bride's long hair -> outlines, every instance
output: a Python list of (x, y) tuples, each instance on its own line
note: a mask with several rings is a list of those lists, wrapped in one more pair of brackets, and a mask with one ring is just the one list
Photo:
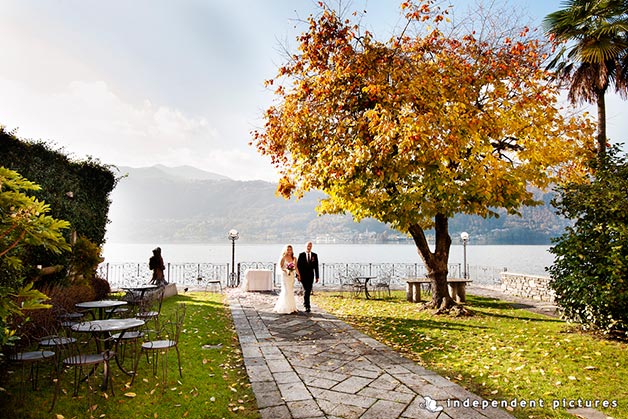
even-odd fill
[(292, 251), (292, 259), (295, 259), (293, 247), (291, 244), (287, 244), (284, 248), (282, 252), (281, 257), (279, 263), (279, 265), (282, 269), (284, 266), (283, 262), (288, 254), (288, 249), (290, 248)]

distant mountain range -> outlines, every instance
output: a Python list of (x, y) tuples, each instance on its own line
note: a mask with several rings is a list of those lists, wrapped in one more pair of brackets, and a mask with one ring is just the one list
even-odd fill
[[(144, 168), (118, 167), (124, 176), (111, 195), (110, 222), (106, 239), (111, 242), (144, 243), (207, 243), (224, 241), (228, 231), (234, 228), (249, 242), (302, 242), (310, 239), (322, 242), (379, 242), (408, 240), (403, 235), (374, 220), (365, 220), (356, 224), (349, 215), (317, 215), (315, 208), (324, 194), (317, 192), (309, 193), (300, 200), (289, 200), (276, 196), (276, 184), (263, 181), (237, 181), (227, 177), (188, 166), (172, 167), (158, 165)], [(522, 209), (522, 217), (504, 215), (497, 219), (483, 219), (479, 217), (459, 215), (450, 221), (450, 233), (454, 236), (465, 230), (472, 235), (475, 244), (548, 244), (551, 237), (561, 234), (568, 222), (555, 215), (549, 203), (552, 194), (538, 194), (546, 202), (544, 206)]]
[(228, 177), (221, 175), (209, 172), (190, 166), (169, 167), (162, 165), (155, 165), (150, 167), (137, 168), (125, 167), (119, 167), (122, 173), (128, 173), (129, 177), (134, 180), (164, 179), (169, 179), (175, 181), (198, 181), (233, 180)]

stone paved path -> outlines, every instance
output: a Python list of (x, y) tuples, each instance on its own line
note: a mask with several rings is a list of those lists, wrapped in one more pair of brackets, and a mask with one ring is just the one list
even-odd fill
[(492, 407), (482, 408), (483, 399), (458, 385), (410, 361), (383, 344), (363, 334), (314, 306), (312, 313), (281, 315), (271, 312), (277, 296), (272, 293), (244, 292), (238, 289), (231, 289), (227, 292), (246, 367), (263, 419), (307, 419), (334, 418), (361, 419), (431, 418), (448, 419), (515, 418), (503, 410)]

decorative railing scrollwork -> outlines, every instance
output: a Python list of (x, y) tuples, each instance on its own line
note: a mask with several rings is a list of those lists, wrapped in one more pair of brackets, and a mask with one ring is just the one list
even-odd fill
[[(179, 285), (194, 286), (199, 285), (199, 278), (203, 278), (200, 282), (211, 280), (221, 280), (222, 283), (227, 278), (228, 268), (228, 264), (200, 263), (168, 263), (165, 272), (166, 280), (170, 283), (175, 283)], [(138, 285), (148, 283), (152, 277), (152, 273), (149, 269), (147, 263), (103, 263), (98, 268), (97, 274), (102, 278), (107, 280), (112, 288), (118, 288)]]
[[(390, 285), (397, 288), (405, 286), (404, 279), (422, 277), (426, 276), (426, 270), (424, 264), (418, 263), (321, 263), (320, 268), (320, 286), (341, 286), (344, 280), (352, 276), (365, 275), (390, 279)], [(220, 264), (210, 263), (168, 263), (166, 269), (166, 278), (168, 282), (189, 286), (201, 286), (205, 281), (218, 280), (225, 286), (237, 286), (247, 269), (267, 269), (273, 271), (273, 282), (277, 284), (277, 270), (275, 262), (265, 262), (253, 261), (237, 263), (237, 282), (233, 284), (229, 283), (231, 265), (227, 263)], [(127, 287), (149, 282), (152, 275), (147, 263), (102, 263), (98, 268), (97, 274), (102, 278), (107, 279), (113, 288)], [(484, 284), (499, 284), (502, 269), (488, 266), (469, 266), (468, 271), (472, 280), (477, 283)], [(461, 264), (449, 264), (449, 277), (461, 277), (463, 269)]]

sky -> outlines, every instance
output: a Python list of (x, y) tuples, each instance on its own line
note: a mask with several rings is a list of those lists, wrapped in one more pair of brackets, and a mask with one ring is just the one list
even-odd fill
[[(273, 77), (284, 60), (283, 49), (294, 50), (296, 36), (307, 28), (301, 22), (317, 9), (313, 0), (107, 0), (0, 0), (0, 124), (21, 138), (47, 141), (75, 159), (96, 158), (103, 163), (120, 166), (143, 167), (158, 164), (169, 166), (189, 165), (238, 180), (278, 180), (268, 157), (261, 156), (250, 144), (252, 131), (263, 126), (262, 113), (272, 102), (272, 94), (264, 86), (264, 81)], [(367, 11), (363, 23), (380, 39), (387, 39), (400, 24), (399, 0), (352, 0), (351, 9)], [(509, 7), (516, 8), (537, 26), (547, 14), (560, 8), (562, 0), (501, 0)], [(613, 95), (608, 100), (608, 132), (611, 139), (628, 132), (625, 104)], [(474, 0), (450, 0), (457, 16), (464, 15)]]

